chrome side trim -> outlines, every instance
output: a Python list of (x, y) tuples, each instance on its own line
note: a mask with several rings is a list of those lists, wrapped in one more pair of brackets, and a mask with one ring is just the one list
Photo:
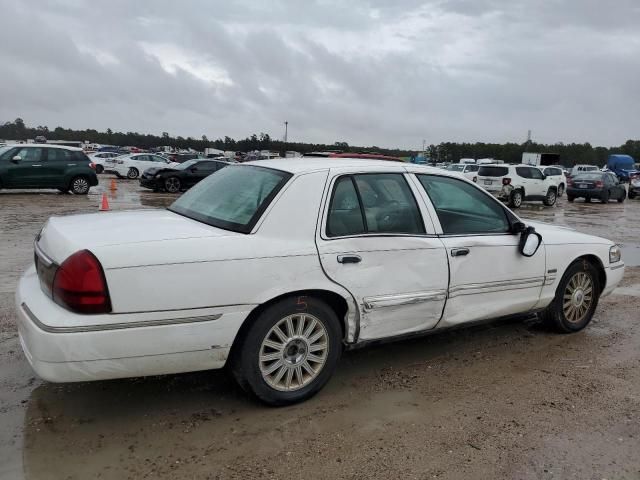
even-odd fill
[(34, 248), (36, 255), (40, 258), (38, 259), (42, 260), (46, 267), (52, 266), (51, 265), (55, 262), (50, 257), (45, 254), (39, 246), (37, 240), (34, 243)]
[(534, 278), (520, 279), (516, 279), (504, 281), (479, 283), (468, 284), (451, 287), (449, 290), (449, 298), (451, 298), (462, 295), (467, 295), (487, 293), (491, 293), (500, 291), (521, 289), (537, 287), (542, 287), (546, 277), (532, 277)]
[(48, 333), (74, 333), (91, 332), (115, 330), (145, 327), (175, 325), (180, 324), (204, 322), (218, 320), (224, 314), (217, 314), (202, 316), (197, 316), (167, 319), (142, 321), (130, 322), (114, 323), (102, 325), (88, 325), (68, 327), (53, 327), (42, 323), (28, 307), (24, 302), (21, 306), (24, 312), (37, 327)]
[(364, 303), (364, 309), (368, 311), (379, 308), (382, 308), (407, 305), (433, 301), (444, 301), (446, 298), (446, 290), (434, 290), (434, 291), (410, 293), (387, 295), (372, 297), (366, 297), (363, 299)]
[(624, 268), (625, 266), (625, 265), (623, 262), (622, 264), (614, 266), (609, 267), (609, 269), (613, 271), (614, 270), (621, 269), (619, 268)]

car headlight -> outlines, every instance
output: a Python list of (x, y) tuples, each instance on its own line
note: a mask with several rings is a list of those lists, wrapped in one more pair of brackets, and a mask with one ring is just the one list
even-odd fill
[(615, 263), (620, 261), (621, 259), (621, 250), (619, 246), (615, 245), (610, 248), (609, 255), (609, 262), (611, 263)]

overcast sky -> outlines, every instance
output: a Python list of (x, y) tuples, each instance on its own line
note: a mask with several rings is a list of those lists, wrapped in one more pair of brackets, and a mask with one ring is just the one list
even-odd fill
[(261, 132), (282, 138), (285, 119), (289, 122), (289, 140), (332, 143), (341, 140), (355, 145), (421, 148), (423, 138), (429, 143), (448, 141), (523, 142), (529, 128), (537, 142), (589, 142), (600, 145), (618, 145), (640, 133), (640, 0), (448, 0), (435, 1), (397, 0), (167, 1), (0, 0), (2, 19), (0, 30), (0, 122), (22, 117), (27, 124), (116, 130), (215, 138), (227, 135), (238, 138)]

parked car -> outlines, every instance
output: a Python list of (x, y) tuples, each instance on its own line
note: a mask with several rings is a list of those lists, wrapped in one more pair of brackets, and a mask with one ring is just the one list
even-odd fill
[(632, 176), (629, 185), (628, 193), (628, 197), (629, 199), (633, 199), (640, 195), (640, 174), (635, 174), (637, 175)]
[(616, 154), (611, 154), (608, 158), (606, 167), (618, 177), (622, 182), (628, 182), (632, 176), (640, 173), (636, 168), (634, 159), (630, 155)]
[(283, 405), (310, 398), (328, 382), (344, 348), (512, 315), (539, 313), (545, 322), (562, 332), (578, 332), (590, 322), (600, 297), (610, 294), (624, 275), (620, 249), (609, 240), (545, 224), (524, 221), (479, 187), (454, 173), (411, 164), (357, 159), (301, 159), (264, 160), (222, 168), (177, 199), (169, 209), (99, 213), (49, 218), (35, 241), (35, 262), (20, 280), (15, 297), (19, 334), (26, 357), (40, 377), (56, 383), (174, 373), (221, 368), (227, 365), (241, 386), (268, 404)]
[(0, 147), (0, 189), (16, 189), (49, 188), (57, 189), (62, 192), (71, 191), (76, 194), (87, 194), (92, 186), (98, 185), (98, 181), (94, 166), (80, 148), (42, 144), (22, 144)]
[(544, 175), (539, 168), (527, 165), (484, 165), (479, 168), (476, 183), (501, 200), (507, 202), (512, 208), (519, 208), (523, 201), (541, 201), (547, 206), (552, 206), (556, 203), (558, 188), (555, 180)]
[(567, 179), (563, 167), (549, 166), (545, 167), (541, 166), (537, 168), (539, 168), (545, 176), (553, 181), (556, 186), (557, 190), (557, 196), (562, 197), (566, 189), (567, 183)]
[(462, 174), (466, 178), (472, 181), (476, 178), (478, 170), (479, 170), (480, 166), (476, 164), (462, 163), (456, 164), (451, 164), (446, 167), (446, 170), (457, 172)]
[(174, 167), (155, 167), (147, 169), (141, 176), (139, 181), (141, 186), (155, 191), (164, 190), (170, 193), (176, 193), (189, 188), (216, 171), (228, 165), (226, 162), (214, 160), (203, 159), (201, 160), (189, 160)]
[(169, 154), (168, 158), (173, 162), (177, 163), (181, 163), (186, 162), (186, 161), (195, 159), (204, 158), (203, 156), (197, 153), (181, 153), (177, 154)]
[(615, 199), (620, 203), (624, 202), (627, 194), (624, 185), (621, 185), (616, 175), (611, 172), (604, 172), (597, 171), (581, 173), (569, 179), (567, 190), (567, 198), (569, 202), (573, 202), (577, 198), (584, 198), (587, 203), (593, 198), (597, 198), (603, 203), (608, 203), (610, 199)]
[(596, 172), (600, 170), (597, 166), (593, 165), (587, 165), (579, 164), (581, 165), (576, 165), (571, 168), (568, 177), (572, 177), (580, 173), (589, 172)]
[(132, 154), (130, 155), (124, 155), (110, 159), (106, 159), (104, 163), (105, 167), (105, 172), (109, 173), (113, 173), (120, 178), (125, 177), (131, 179), (137, 179), (141, 173), (150, 168), (157, 167), (174, 167), (179, 165), (159, 155), (151, 154)]
[(105, 169), (105, 161), (108, 159), (112, 159), (117, 157), (120, 153), (105, 151), (103, 152), (98, 152), (88, 155), (89, 159), (94, 163), (97, 174), (101, 174)]

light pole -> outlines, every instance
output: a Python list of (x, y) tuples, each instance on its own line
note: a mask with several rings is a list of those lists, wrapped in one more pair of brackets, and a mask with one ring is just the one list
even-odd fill
[(288, 128), (288, 121), (285, 121), (284, 123), (285, 127), (284, 140), (284, 149), (283, 156), (287, 157), (286, 156), (287, 146)]

